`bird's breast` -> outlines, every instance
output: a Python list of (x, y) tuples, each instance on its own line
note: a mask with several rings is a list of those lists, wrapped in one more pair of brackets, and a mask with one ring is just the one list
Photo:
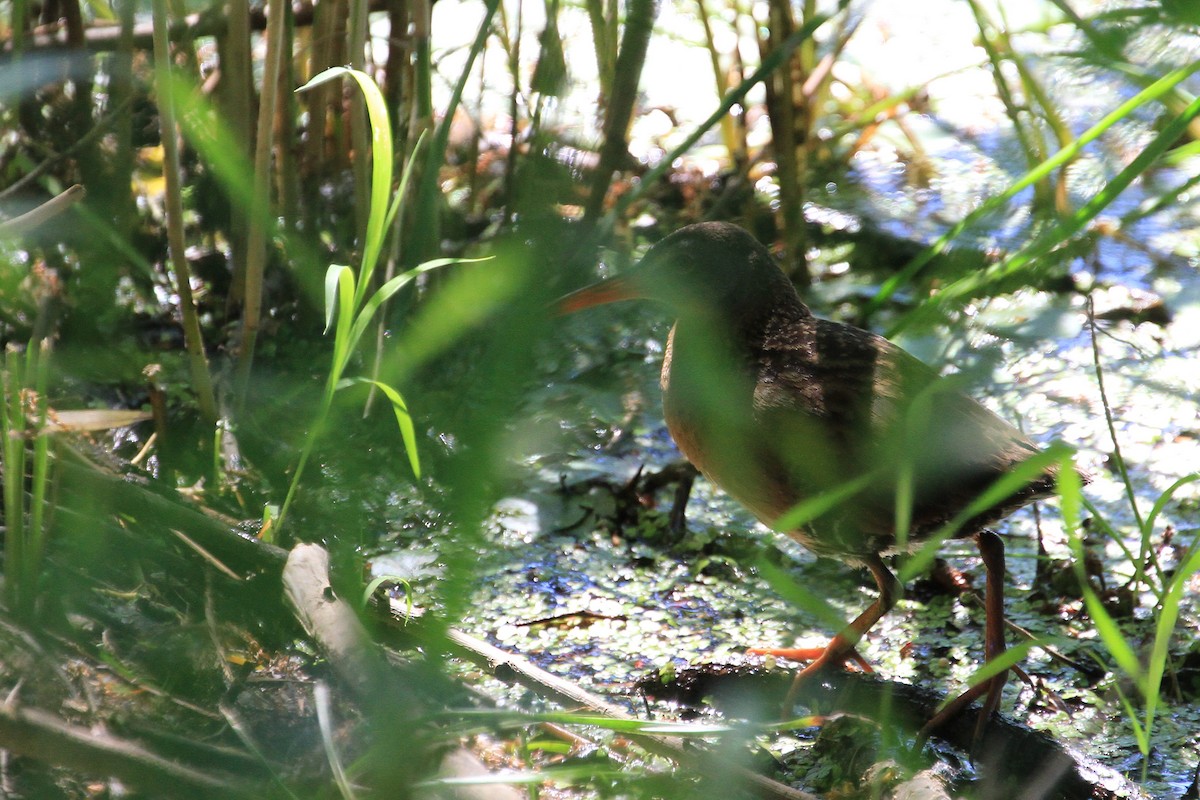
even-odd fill
[(669, 336), (660, 380), (663, 396), (664, 417), (671, 436), (682, 453), (705, 477), (747, 508), (767, 525), (801, 498), (783, 472), (773, 468), (768, 445), (769, 432), (761, 429), (754, 407), (754, 378), (745, 368), (745, 359), (738, 360), (712, 343), (681, 334), (677, 325)]
[[(862, 467), (848, 439), (834, 435), (819, 382), (811, 381), (812, 395), (789, 395), (789, 403), (769, 403), (772, 391), (784, 391), (772, 381), (767, 356), (748, 346), (740, 350), (728, 348), (704, 334), (675, 326), (668, 340), (661, 377), (664, 417), (671, 435), (681, 452), (708, 479), (768, 526), (800, 503), (858, 476)], [(804, 528), (788, 533), (815, 553), (852, 560), (890, 548), (893, 500), (872, 496), (868, 502), (845, 503)]]

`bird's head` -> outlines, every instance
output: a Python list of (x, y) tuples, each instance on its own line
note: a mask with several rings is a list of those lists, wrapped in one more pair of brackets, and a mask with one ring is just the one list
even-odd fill
[(734, 320), (763, 313), (782, 301), (799, 302), (793, 287), (774, 261), (769, 251), (743, 228), (725, 222), (704, 222), (687, 226), (669, 235), (654, 245), (637, 265), (621, 274), (583, 288), (560, 299), (556, 305), (558, 311), (565, 314), (593, 306), (628, 299), (648, 299), (666, 304), (678, 317), (717, 317)]

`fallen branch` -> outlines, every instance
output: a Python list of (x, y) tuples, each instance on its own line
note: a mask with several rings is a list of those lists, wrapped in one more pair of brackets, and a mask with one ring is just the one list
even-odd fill
[(185, 502), (170, 493), (159, 493), (146, 480), (136, 475), (123, 474), (76, 449), (63, 446), (60, 462), (63, 487), (78, 496), (102, 502), (97, 512), (106, 506), (116, 513), (129, 516), (148, 523), (148, 527), (162, 527), (165, 531), (178, 531), (232, 571), (242, 575), (267, 574), (277, 578), (287, 558), (287, 551), (240, 532), (233, 523)]
[(0, 704), (0, 748), (47, 763), (87, 774), (111, 776), (147, 792), (175, 797), (262, 798), (261, 786), (253, 789), (229, 779), (218, 777), (210, 770), (201, 771), (175, 763), (135, 744), (106, 733), (70, 725), (48, 712), (11, 703)]
[[(291, 551), (282, 575), (286, 594), (300, 621), (319, 646), (342, 681), (353, 691), (362, 707), (372, 709), (372, 717), (386, 716), (391, 724), (403, 727), (404, 719), (412, 719), (425, 713), (424, 703), (419, 699), (419, 687), (401, 683), (397, 678), (399, 673), (391, 669), (349, 604), (335, 595), (329, 583), (329, 556), (321, 546), (301, 543)], [(502, 783), (503, 778), (490, 773), (474, 754), (460, 747), (443, 756), (438, 771), (440, 776), (454, 778), (494, 777), (495, 782), (445, 787), (438, 796), (460, 800), (523, 800), (525, 793)]]

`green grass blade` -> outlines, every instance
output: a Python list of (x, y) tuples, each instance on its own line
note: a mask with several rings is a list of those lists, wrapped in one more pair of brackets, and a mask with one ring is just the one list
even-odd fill
[(450, 130), (477, 57), (483, 52), (492, 28), (492, 20), (499, 5), (499, 0), (484, 0), (484, 14), (476, 36), (467, 52), (466, 59), (446, 105), (442, 110), (442, 119), (436, 129), (431, 147), (426, 151), (416, 192), (417, 205), (414, 211), (414, 223), (411, 230), (411, 242), (413, 249), (410, 254), (413, 259), (423, 259), (436, 252), (439, 225), (438, 210), (440, 202), (438, 176), (444, 163), (450, 136)]
[(1156, 520), (1158, 516), (1179, 489), (1190, 483), (1200, 481), (1200, 473), (1193, 473), (1178, 479), (1159, 495), (1147, 516), (1144, 524), (1147, 532), (1152, 531)]
[(879, 477), (871, 473), (846, 482), (839, 486), (821, 493), (794, 506), (772, 522), (770, 527), (774, 530), (785, 533), (799, 528), (844, 503), (857, 494), (872, 485)]
[(330, 382), (335, 383), (339, 380), (354, 351), (356, 340), (351, 335), (355, 319), (354, 313), (356, 289), (354, 275), (349, 268), (343, 267), (337, 270), (337, 312), (335, 322), (334, 346)]
[(353, 77), (364, 98), (371, 130), (372, 171), (369, 212), (366, 239), (362, 245), (363, 255), (355, 301), (360, 303), (370, 284), (385, 239), (392, 179), (394, 153), (393, 138), (384, 98), (375, 81), (364, 72), (346, 67), (330, 67), (319, 74), (295, 91), (302, 92), (337, 78), (347, 76)]
[[(911, 284), (914, 276), (966, 229), (996, 211), (1023, 190), (1043, 179), (1054, 170), (1076, 158), (1084, 147), (1094, 141), (1110, 128), (1125, 119), (1139, 107), (1159, 99), (1200, 69), (1200, 62), (1194, 62), (1169, 73), (1124, 103), (1082, 134), (1073, 142), (1027, 173), (1002, 193), (982, 204), (938, 239), (928, 248), (883, 283), (877, 293), (865, 307), (863, 313), (869, 316), (890, 299), (898, 289)], [(970, 277), (958, 288), (958, 295), (964, 295), (986, 282), (980, 274)], [(915, 321), (908, 315), (887, 333), (891, 337)], [(1195, 112), (1172, 121), (1171, 127), (1182, 130)], [(1164, 150), (1179, 137), (1177, 133), (1163, 142), (1158, 149)], [(1048, 249), (1067, 238), (1061, 229)], [(1144, 165), (1133, 172), (1128, 180), (1144, 171)], [(995, 268), (998, 272), (1007, 265), (1007, 261)], [(1017, 267), (1030, 260), (1026, 256)], [(982, 275), (994, 272), (987, 269)], [(1088, 219), (1100, 210), (1101, 206)]]
[[(988, 661), (970, 675), (965, 683), (970, 686), (975, 686), (1009, 669), (1024, 660), (1030, 649), (1039, 646), (1039, 642), (1027, 640), (1007, 649), (1000, 655)], [(953, 702), (954, 698), (947, 698), (946, 704)]]
[(400, 182), (388, 210), (385, 227), (391, 229), (400, 210), (404, 205), (415, 164), (417, 163), (425, 141), (426, 141), (427, 131), (422, 130), (413, 148), (411, 156), (402, 169)]
[(392, 387), (380, 381), (363, 378), (356, 378), (341, 382), (339, 388), (353, 384), (361, 384), (373, 386), (384, 394), (391, 403), (414, 476), (419, 479), (421, 475), (419, 456), (415, 429), (412, 418), (407, 405), (401, 394)]
[(1162, 602), (1155, 629), (1155, 635), (1148, 666), (1145, 689), (1146, 697), (1145, 717), (1147, 731), (1151, 728), (1159, 697), (1162, 678), (1165, 673), (1170, 644), (1179, 616), (1186, 584), (1200, 569), (1200, 549), (1193, 549), (1186, 562), (1177, 569), (1169, 585)]
[(929, 538), (921, 547), (906, 560), (897, 572), (897, 577), (903, 583), (922, 573), (935, 558), (941, 545), (955, 534), (972, 518), (1003, 501), (1029, 484), (1043, 473), (1046, 468), (1058, 460), (1071, 465), (1070, 455), (1073, 451), (1064, 444), (1055, 443), (1043, 451), (1022, 462), (996, 481)]
[(1080, 584), (1086, 609), (1095, 626), (1099, 638), (1120, 669), (1135, 680), (1140, 688), (1144, 683), (1144, 671), (1133, 649), (1123, 635), (1117, 622), (1109, 613), (1088, 580), (1085, 570), (1085, 556), (1081, 529), (1082, 481), (1068, 458), (1064, 456), (1057, 479), (1058, 490), (1061, 501), (1062, 516), (1074, 567)]
[(359, 313), (349, 334), (349, 340), (351, 348), (355, 346), (367, 329), (379, 307), (397, 292), (421, 274), (452, 264), (463, 263), (471, 263), (488, 260), (485, 258), (477, 259), (442, 258), (425, 262), (393, 278), (378, 289), (368, 300)]
[(341, 308), (341, 304), (339, 300), (339, 288), (343, 280), (354, 280), (352, 272), (348, 267), (341, 265), (331, 265), (327, 270), (324, 284), (325, 288), (325, 333), (328, 334), (331, 327), (340, 310), (344, 313), (345, 309)]
[(846, 627), (847, 621), (842, 614), (830, 605), (826, 599), (815, 594), (798, 582), (787, 572), (765, 558), (758, 558), (753, 566), (771, 587), (773, 591), (792, 606), (801, 609), (817, 618), (820, 622), (832, 630), (839, 631)]
[(34, 611), (45, 544), (45, 515), (48, 504), (48, 492), (50, 480), (50, 436), (46, 429), (48, 409), (47, 394), (49, 369), (48, 360), (50, 350), (47, 341), (39, 344), (31, 342), (27, 352), (27, 375), (32, 374), (35, 402), (33, 426), (31, 493), (27, 549), (25, 557), (27, 598), (27, 608)]

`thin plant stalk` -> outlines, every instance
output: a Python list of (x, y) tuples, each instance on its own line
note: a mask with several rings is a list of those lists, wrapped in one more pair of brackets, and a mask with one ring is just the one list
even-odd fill
[[(308, 93), (304, 99), (307, 112), (306, 131), (302, 169), (309, 178), (320, 178), (326, 148), (328, 141), (326, 133), (327, 118), (333, 94), (339, 87), (335, 85), (324, 85)], [(308, 79), (336, 63), (333, 59), (335, 43), (334, 28), (335, 3), (329, 2), (319, 2), (314, 5), (313, 23), (309, 33), (311, 44), (307, 68), (304, 78)]]
[(604, 105), (611, 95), (614, 78), (617, 53), (617, 16), (615, 3), (606, 3), (602, 0), (585, 0), (585, 7), (590, 21), (593, 38), (593, 47), (596, 60), (600, 88), (599, 102)]
[[(1118, 623), (1108, 611), (1086, 575), (1082, 527), (1082, 481), (1065, 459), (1059, 472), (1058, 485), (1064, 523), (1073, 557), (1072, 561), (1082, 590), (1085, 607), (1101, 642), (1116, 663), (1117, 668), (1130, 679), (1144, 701), (1140, 714), (1121, 687), (1121, 681), (1113, 681), (1142, 758), (1142, 781), (1146, 779), (1153, 741), (1154, 725), (1160, 700), (1162, 679), (1167, 670), (1170, 644), (1175, 632), (1187, 582), (1200, 568), (1200, 548), (1193, 548), (1173, 574), (1155, 610), (1155, 627), (1147, 661), (1144, 665), (1138, 655), (1140, 649), (1126, 639)], [(1200, 480), (1200, 473), (1179, 480), (1155, 503), (1158, 509), (1174, 491), (1185, 484)]]
[(658, 8), (657, 0), (629, 0), (625, 25), (615, 66), (615, 74), (611, 93), (605, 110), (604, 137), (599, 159), (593, 178), (584, 212), (585, 224), (593, 224), (602, 210), (614, 174), (628, 150), (628, 134), (649, 42)]
[(29, 595), (26, 602), (27, 610), (32, 611), (45, 548), (46, 512), (48, 505), (47, 491), (50, 484), (50, 436), (46, 429), (48, 406), (47, 400), (49, 343), (44, 340), (38, 344), (31, 343), (26, 354), (26, 375), (33, 374), (33, 431), (31, 477), (31, 496), (25, 560), (25, 574), (26, 588)]
[(413, 6), (414, 22), (413, 34), (415, 53), (415, 103), (413, 104), (414, 122), (410, 127), (410, 135), (414, 138), (423, 131), (432, 128), (433, 111), (432, 88), (432, 77), (433, 71), (431, 50), (432, 0), (414, 0)]
[[(250, 10), (248, 0), (228, 0), (226, 30), (218, 39), (218, 50), (223, 79), (218, 84), (217, 102), (238, 146), (248, 160), (253, 150), (252, 105), (253, 83), (252, 58), (250, 48)], [(230, 214), (229, 245), (233, 276), (227, 301), (229, 314), (241, 301), (245, 283), (247, 252), (250, 222), (248, 214)], [(133, 3), (121, 3), (132, 9)]]
[(182, 190), (180, 180), (179, 138), (174, 106), (174, 93), (171, 89), (171, 52), (168, 37), (168, 16), (166, 0), (153, 0), (153, 26), (155, 78), (159, 91), (158, 101), (163, 152), (163, 168), (165, 183), (167, 229), (170, 257), (178, 295), (190, 372), (201, 415), (207, 424), (214, 426), (219, 416), (203, 342), (199, 320), (191, 290), (191, 275), (187, 260), (183, 226)]
[(439, 210), (440, 204), (438, 176), (445, 157), (452, 123), (474, 64), (486, 43), (499, 0), (486, 0), (483, 19), (452, 92), (428, 151), (420, 166), (418, 185), (415, 200), (415, 215), (412, 221), (410, 257), (417, 261), (423, 261), (435, 254), (439, 235)]
[(768, 23), (765, 27), (765, 37), (759, 37), (759, 48), (764, 64), (773, 50), (788, 49), (789, 53), (782, 68), (767, 76), (764, 82), (767, 115), (770, 123), (779, 196), (779, 213), (784, 250), (787, 258), (787, 271), (794, 280), (806, 285), (809, 277), (803, 240), (803, 204), (802, 155), (797, 136), (798, 120), (805, 111), (797, 106), (796, 75), (792, 65), (800, 59), (799, 52), (808, 38), (791, 48), (785, 48), (796, 26), (791, 0), (770, 0), (767, 4)]
[(5, 352), (3, 379), (3, 394), (0, 398), (0, 433), (5, 437), (2, 444), (5, 535), (4, 558), (7, 600), (10, 608), (19, 608), (22, 604), (25, 543), (25, 507), (24, 490), (26, 449), (25, 444), (26, 429), (21, 395), (23, 391), (22, 368), (20, 354), (15, 346), (10, 345)]
[[(351, 146), (354, 157), (353, 168), (356, 200), (354, 210), (359, 246), (363, 246), (365, 240), (371, 189), (370, 161), (367, 156), (369, 144), (367, 116), (360, 93), (355, 93), (349, 100), (349, 118)], [(348, 65), (353, 69), (366, 72), (366, 56), (365, 52), (368, 36), (368, 0), (349, 0), (349, 16), (346, 35), (347, 41)]]
[(29, 0), (13, 0), (10, 19), (12, 43), (11, 47), (14, 61), (18, 61), (24, 53), (29, 13)]
[(254, 164), (254, 174), (243, 299), (243, 309), (237, 381), (238, 404), (245, 403), (262, 312), (264, 272), (267, 255), (267, 226), (262, 223), (270, 206), (271, 166), (275, 109), (278, 101), (279, 78), (285, 41), (285, 2), (268, 3), (265, 59), (258, 117)]
[[(979, 41), (984, 50), (991, 65), (994, 84), (1024, 155), (1028, 168), (1032, 168), (1046, 159), (1044, 144), (1038, 131), (1032, 129), (1024, 123), (1025, 105), (1016, 98), (1004, 74), (1004, 60), (993, 39), (994, 26), (976, 0), (967, 0), (979, 30)], [(1036, 206), (1045, 207), (1055, 192), (1048, 173), (1034, 185)]]
[[(1056, 103), (1052, 101), (1041, 83), (1033, 73), (1025, 59), (1016, 55), (1016, 49), (1012, 43), (1007, 20), (1002, 5), (998, 10), (1004, 22), (1003, 26), (996, 28), (997, 37), (1003, 45), (1009, 59), (1014, 65), (1020, 77), (1025, 96), (1040, 109), (1041, 117), (1054, 136), (1059, 149), (1065, 148), (1072, 142), (1073, 136), (1069, 126), (1063, 118)], [(1069, 163), (1062, 167), (1059, 178), (1054, 185), (1054, 207), (1057, 214), (1065, 214), (1070, 212), (1066, 176)]]
[[(297, 163), (300, 153), (296, 146), (281, 146), (275, 149), (275, 169), (278, 212), (274, 215), (284, 222), (284, 229), (295, 230), (300, 217), (300, 174)], [(295, 58), (285, 57), (281, 60), (278, 86), (279, 100), (276, 106), (276, 122), (273, 128), (275, 140), (281, 143), (294, 143), (299, 140), (297, 124), (300, 117), (297, 96), (284, 88), (299, 85), (296, 75), (297, 63)], [(285, 14), (284, 36), (286, 44), (280, 49), (287, 54), (295, 53), (297, 48), (297, 29), (295, 15)]]
[[(704, 31), (706, 48), (712, 65), (717, 96), (723, 96), (729, 87), (725, 71), (722, 69), (720, 55), (717, 49), (711, 19), (705, 0), (696, 0), (696, 10)], [(721, 130), (722, 140), (731, 161), (736, 164), (741, 164), (744, 159), (744, 154), (738, 144), (734, 117), (726, 115), (721, 121)]]
[[(509, 35), (506, 49), (508, 57), (508, 66), (513, 88), (509, 98), (509, 120), (510, 128), (508, 157), (505, 161), (504, 170), (504, 184), (506, 200), (504, 214), (506, 222), (510, 221), (513, 207), (512, 200), (516, 190), (516, 175), (519, 151), (521, 96), (521, 72), (520, 68), (521, 42), (524, 23), (524, 3), (519, 3), (516, 10), (515, 31)], [(473, 162), (471, 166), (471, 200), (476, 203), (476, 185), (478, 173), (478, 146), (473, 149)], [(550, 31), (554, 23), (554, 17), (548, 15), (546, 31)], [(556, 10), (547, 5), (547, 15), (556, 13)], [(481, 69), (481, 94), (483, 86)], [(505, 27), (506, 33), (508, 26), (506, 21)]]
[[(10, 345), (5, 351), (2, 371), (0, 402), (0, 433), (4, 438), (0, 450), (0, 478), (3, 482), (5, 536), (4, 572), (7, 605), (20, 619), (32, 619), (37, 610), (38, 588), (45, 543), (47, 492), (50, 481), (49, 435), (44, 426), (48, 410), (46, 401), (48, 344), (30, 344), (24, 354), (15, 346)], [(30, 489), (26, 494), (27, 477)]]
[[(1145, 527), (1144, 519), (1139, 509), (1136, 494), (1128, 473), (1126, 462), (1121, 452), (1120, 445), (1104, 381), (1104, 372), (1102, 368), (1094, 310), (1093, 298), (1090, 294), (1087, 299), (1087, 315), (1093, 358), (1094, 372), (1101, 401), (1105, 416), (1106, 425), (1113, 448), (1112, 456), (1114, 465), (1123, 483), (1130, 509), (1140, 531)], [(1136, 569), (1140, 572), (1143, 567), (1144, 551), (1142, 557), (1136, 560)], [(1135, 580), (1135, 587), (1141, 581)]]
[[(1157, 569), (1162, 589), (1156, 590), (1155, 625), (1148, 658), (1144, 664), (1137, 654), (1145, 649), (1129, 642), (1093, 587), (1086, 573), (1081, 511), (1085, 507), (1091, 508), (1082, 494), (1082, 483), (1077, 473), (1064, 462), (1060, 467), (1058, 486), (1062, 504), (1064, 524), (1085, 606), (1101, 641), (1121, 672), (1129, 678), (1144, 701), (1140, 714), (1117, 680), (1114, 684), (1142, 758), (1142, 781), (1146, 780), (1153, 742), (1154, 725), (1161, 696), (1162, 680), (1169, 666), (1169, 649), (1178, 621), (1186, 584), (1200, 568), (1200, 547), (1190, 547), (1174, 571), (1168, 575)], [(1147, 516), (1140, 513), (1120, 447), (1105, 386), (1097, 340), (1097, 331), (1089, 297), (1089, 321), (1097, 382), (1119, 474), (1124, 484), (1131, 511), (1137, 523), (1141, 545), (1136, 557), (1107, 523), (1100, 519), (1109, 537), (1118, 543), (1134, 566), (1134, 575), (1129, 584), (1136, 589), (1146, 580), (1145, 565), (1152, 556), (1151, 541), (1158, 516), (1180, 488), (1200, 480), (1200, 473), (1183, 476), (1159, 495)], [(1186, 118), (1177, 118), (1176, 124), (1186, 125)]]

